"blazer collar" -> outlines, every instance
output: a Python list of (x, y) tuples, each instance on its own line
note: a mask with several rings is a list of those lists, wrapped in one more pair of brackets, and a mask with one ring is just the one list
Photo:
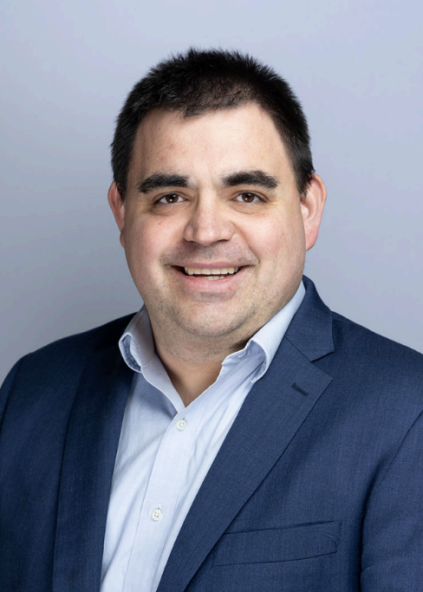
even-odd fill
[(158, 588), (157, 592), (183, 592), (226, 529), (278, 460), (333, 378), (311, 362), (333, 351), (331, 312), (320, 299), (311, 281), (304, 277), (307, 293), (280, 345), (273, 361), (264, 377), (253, 386), (204, 481), (182, 527), (171, 553)]
[(334, 348), (332, 330), (332, 313), (329, 308), (325, 305), (318, 294), (314, 284), (309, 278), (303, 275), (303, 280), (306, 290), (306, 294), (302, 303), (288, 329), (285, 336), (296, 348), (312, 362), (333, 352)]

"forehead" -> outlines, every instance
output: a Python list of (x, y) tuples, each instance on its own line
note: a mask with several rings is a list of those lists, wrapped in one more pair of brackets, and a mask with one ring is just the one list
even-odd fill
[(130, 176), (144, 177), (154, 173), (163, 172), (190, 175), (216, 174), (223, 175), (242, 168), (247, 170), (260, 169), (275, 175), (293, 177), (293, 170), (281, 137), (272, 119), (261, 107), (254, 103), (250, 103), (238, 107), (221, 109), (211, 112), (206, 112), (194, 117), (184, 118), (181, 112), (171, 112), (159, 109), (150, 112), (141, 123), (137, 131), (132, 158)]

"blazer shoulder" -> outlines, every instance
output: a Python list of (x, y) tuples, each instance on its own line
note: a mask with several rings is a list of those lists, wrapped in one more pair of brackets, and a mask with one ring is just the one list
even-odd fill
[(348, 319), (337, 313), (333, 313), (333, 335), (335, 350), (335, 356), (339, 359), (343, 359), (346, 366), (355, 372), (357, 376), (366, 376), (369, 383), (377, 383), (388, 388), (392, 392), (397, 389), (397, 393), (403, 392), (416, 393), (420, 401), (423, 401), (423, 355), (415, 350), (380, 335)]
[(36, 350), (26, 355), (17, 362), (8, 375), (3, 385), (3, 389), (10, 388), (15, 381), (30, 380), (34, 382), (43, 381), (48, 377), (49, 383), (55, 383), (55, 376), (60, 382), (66, 377), (78, 375), (91, 355), (104, 348), (115, 346), (118, 354), (118, 342), (125, 328), (135, 314), (130, 314), (89, 330), (59, 339)]
[(348, 342), (354, 346), (361, 344), (366, 344), (370, 345), (375, 353), (380, 351), (388, 355), (400, 356), (404, 360), (409, 360), (418, 364), (423, 363), (423, 354), (403, 344), (397, 342), (381, 335), (349, 319), (338, 313), (332, 311), (334, 338), (338, 337), (338, 343), (340, 338), (347, 337)]

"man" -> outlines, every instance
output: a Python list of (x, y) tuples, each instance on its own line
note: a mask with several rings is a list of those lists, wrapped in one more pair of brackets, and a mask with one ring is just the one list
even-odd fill
[(191, 50), (156, 66), (131, 92), (118, 119), (112, 150), (114, 179), (108, 195), (131, 273), (145, 305), (140, 312), (89, 332), (56, 342), (22, 359), (11, 372), (1, 391), (0, 590), (27, 592), (151, 592), (390, 591), (422, 590), (423, 552), (423, 357), (415, 352), (376, 335), (327, 309), (310, 280), (302, 276), (306, 251), (316, 243), (326, 195), (323, 182), (313, 169), (306, 121), (300, 105), (287, 84), (271, 70), (237, 53)]

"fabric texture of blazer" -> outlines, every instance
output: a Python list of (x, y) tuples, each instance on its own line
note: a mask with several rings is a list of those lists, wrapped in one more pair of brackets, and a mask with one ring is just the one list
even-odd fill
[[(252, 388), (198, 493), (179, 534), (157, 592), (415, 592), (423, 590), (423, 355), (375, 334), (329, 310), (320, 299), (312, 282), (305, 277), (306, 295), (286, 333), (267, 373)], [(21, 359), (9, 373), (0, 395), (0, 590), (7, 592), (99, 592), (102, 556), (110, 487), (124, 410), (133, 375), (121, 358), (117, 342), (129, 321), (129, 316), (88, 332), (55, 342)]]

